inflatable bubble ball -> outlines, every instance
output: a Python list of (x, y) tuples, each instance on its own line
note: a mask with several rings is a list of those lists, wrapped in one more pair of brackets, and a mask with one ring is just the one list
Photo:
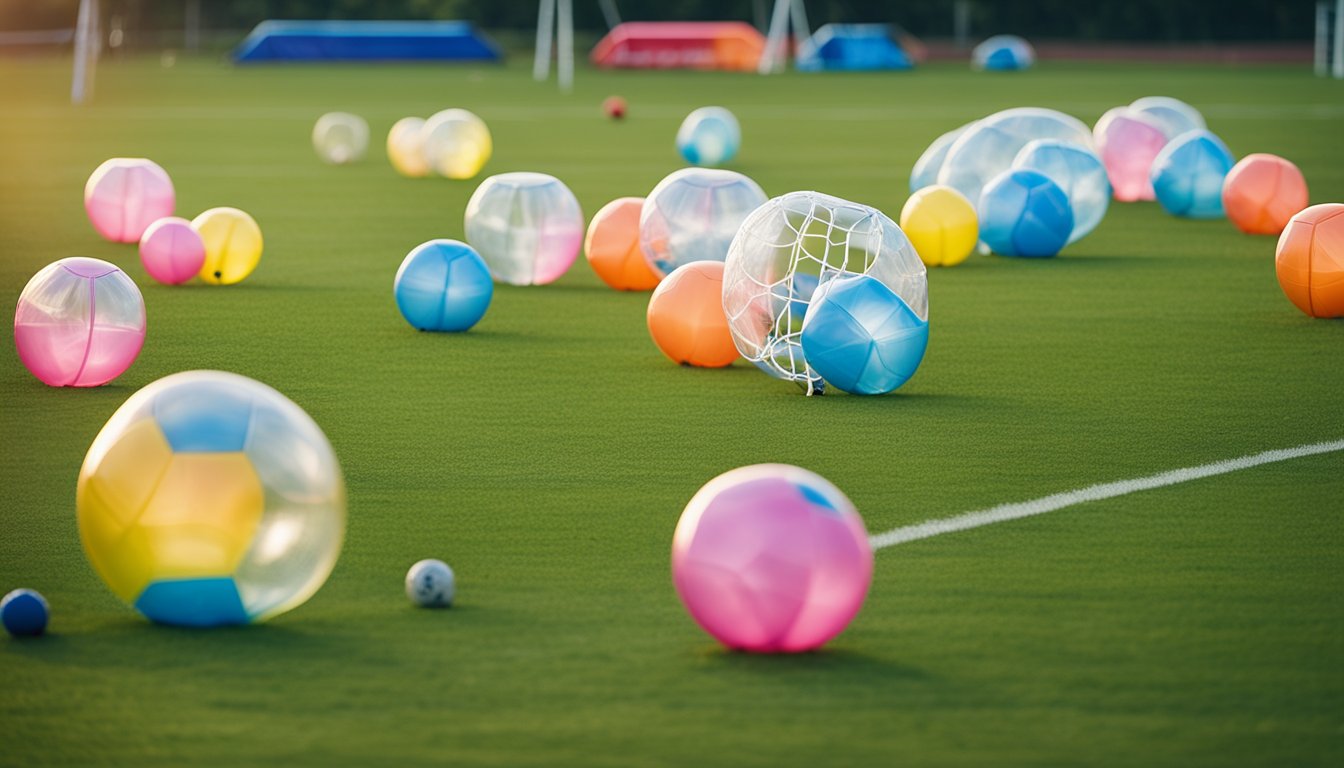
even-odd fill
[(1013, 163), (1013, 167), (1037, 171), (1047, 176), (1058, 185), (1068, 198), (1073, 213), (1074, 227), (1066, 243), (1072, 244), (1093, 231), (1105, 216), (1112, 193), (1106, 169), (1098, 155), (1086, 147), (1056, 140), (1038, 140), (1030, 143), (1021, 150)]
[(885, 394), (895, 390), (913, 376), (923, 357), (928, 343), (928, 321), (917, 314), (886, 285), (868, 275), (856, 275), (831, 280), (814, 294), (804, 320), (800, 339), (802, 351), (809, 364), (826, 383), (851, 394), (870, 395)]
[(635, 291), (651, 290), (658, 285), (660, 277), (651, 270), (639, 244), (639, 220), (644, 201), (642, 197), (623, 197), (609, 202), (595, 214), (589, 224), (584, 243), (584, 251), (588, 262), (600, 279), (613, 289)]
[(640, 246), (652, 271), (661, 277), (670, 273), (678, 267), (696, 261), (723, 261), (738, 228), (751, 212), (766, 201), (766, 195), (752, 179), (733, 171), (698, 168), (685, 168), (672, 173), (659, 182), (645, 200), (640, 217)]
[(1177, 216), (1204, 219), (1223, 217), (1222, 188), (1226, 176), (1234, 165), (1235, 160), (1225, 144), (1211, 132), (1199, 130), (1187, 132), (1169, 142), (1154, 160), (1149, 174), (1157, 200), (1167, 212)]
[(431, 170), (425, 154), (423, 141), (425, 120), (417, 117), (406, 117), (396, 122), (389, 131), (386, 142), (386, 150), (390, 163), (398, 173), (409, 178), (421, 178), (429, 175)]
[(1290, 301), (1308, 316), (1319, 318), (1344, 318), (1344, 204), (1322, 204), (1309, 207), (1293, 216), (1281, 234), (1276, 250), (1275, 267), (1279, 284)]
[(739, 151), (741, 140), (741, 131), (737, 120), (731, 112), (723, 107), (709, 106), (694, 110), (683, 120), (676, 137), (677, 149), (688, 164), (700, 166), (717, 166), (731, 161)]
[(1174, 98), (1162, 96), (1151, 96), (1138, 99), (1129, 105), (1131, 109), (1151, 119), (1160, 126), (1169, 140), (1191, 130), (1205, 130), (1207, 126), (1202, 114), (1190, 104)]
[(1094, 126), (1094, 137), (1098, 152), (1106, 169), (1115, 199), (1124, 202), (1155, 199), (1149, 174), (1153, 161), (1169, 140), (1162, 126), (1147, 115), (1127, 107), (1117, 107), (1106, 112)]
[(84, 195), (85, 209), (92, 225), (101, 236), (113, 242), (137, 243), (148, 226), (155, 221), (173, 214), (175, 205), (175, 193), (171, 179), (163, 168), (147, 158), (112, 158), (100, 165), (87, 180)]
[(996, 253), (1008, 256), (1037, 257), (1053, 257), (1065, 246), (1074, 227), (1072, 208), (1068, 197), (1058, 185), (1045, 175), (1034, 170), (1019, 169), (1004, 172), (985, 188), (978, 207), (981, 215), (980, 238)]
[(1075, 118), (1053, 110), (1027, 107), (1005, 110), (980, 120), (959, 137), (949, 149), (938, 176), (938, 183), (953, 187), (971, 201), (977, 202), (984, 187), (989, 181), (1011, 167), (1021, 149), (1033, 140), (1054, 139), (1076, 144), (1089, 149), (1093, 147), (1091, 129)]
[(738, 356), (724, 313), (722, 301), (723, 262), (703, 261), (682, 265), (661, 281), (651, 296), (646, 315), (648, 327), (656, 346), (673, 362), (699, 367), (722, 367), (731, 364)]
[(394, 279), (394, 296), (399, 310), (408, 323), (419, 330), (458, 332), (471, 328), (483, 317), (492, 299), (494, 288), (489, 270), (481, 256), (467, 244), (455, 240), (437, 239), (422, 244), (411, 251), (404, 259)]
[(1231, 222), (1246, 234), (1279, 235), (1294, 215), (1308, 206), (1309, 197), (1306, 181), (1300, 169), (1290, 161), (1272, 154), (1254, 153), (1238, 162), (1225, 177), (1221, 194), (1224, 211)]
[(925, 266), (954, 266), (966, 260), (974, 249), (978, 240), (978, 219), (974, 205), (952, 187), (933, 185), (919, 190), (908, 199), (901, 212), (899, 226), (909, 239)]
[(345, 529), (345, 493), (338, 461), (322, 431), (300, 407), (268, 386), (242, 376), (215, 371), (191, 371), (162, 378), (136, 392), (114, 414), (95, 439), (80, 470), (76, 494), (77, 521), (81, 542), (92, 567), (115, 595), (157, 623), (200, 627), (261, 622), (301, 605), (320, 588), (336, 563)]
[(495, 280), (515, 285), (539, 285), (553, 282), (564, 274), (576, 259), (584, 237), (584, 218), (577, 199), (567, 186), (553, 176), (529, 172), (515, 172), (491, 176), (481, 183), (468, 202), (465, 213), (465, 231), (467, 240), (482, 256)]
[(246, 212), (230, 207), (220, 207), (207, 210), (192, 220), (191, 225), (201, 237), (205, 245), (206, 257), (199, 274), (205, 283), (217, 285), (228, 285), (240, 282), (252, 273), (258, 265), (263, 249), (262, 233), (256, 221)]
[(121, 375), (134, 361), (142, 348), (146, 331), (146, 316), (142, 295), (132, 279), (113, 264), (93, 258), (72, 257), (57, 261), (40, 270), (26, 285), (18, 300), (14, 322), (15, 343), (20, 360), (33, 375), (49, 386), (93, 387), (102, 385)]
[(774, 377), (795, 382), (810, 395), (825, 391), (822, 376), (809, 365), (800, 339), (814, 296), (823, 295), (829, 281), (865, 273), (892, 290), (920, 320), (928, 320), (927, 271), (906, 235), (892, 220), (874, 208), (816, 192), (794, 192), (770, 200), (747, 217), (732, 242), (725, 265), (723, 304), (735, 345), (741, 355)]
[(458, 180), (469, 179), (477, 176), (490, 158), (493, 150), (491, 135), (485, 123), (475, 114), (463, 109), (449, 109), (438, 112), (426, 120), (421, 130), (421, 143), (426, 161), (430, 169), (442, 176)]
[(321, 116), (315, 124), (312, 133), (312, 143), (317, 154), (326, 163), (340, 165), (356, 162), (363, 158), (367, 150), (369, 139), (369, 125), (361, 116), (343, 112), (331, 112)]
[(913, 166), (909, 182), (909, 191), (914, 193), (926, 187), (937, 183), (938, 176), (950, 148), (961, 135), (975, 123), (971, 123), (941, 135), (933, 141)]
[(672, 542), (673, 583), (684, 606), (698, 625), (728, 648), (760, 653), (797, 653), (819, 648), (845, 629), (862, 606), (872, 579), (873, 556), (863, 521), (849, 499), (831, 483), (812, 472), (791, 465), (769, 464), (737, 468), (713, 479), (697, 492), (681, 514)]
[(1036, 60), (1036, 50), (1024, 39), (1015, 35), (995, 35), (981, 42), (973, 48), (971, 62), (973, 69), (988, 71), (1016, 71), (1030, 68)]
[(147, 273), (156, 281), (168, 285), (181, 284), (198, 275), (205, 261), (206, 253), (204, 241), (188, 220), (177, 217), (165, 217), (154, 222), (144, 233), (139, 244), (140, 259)]

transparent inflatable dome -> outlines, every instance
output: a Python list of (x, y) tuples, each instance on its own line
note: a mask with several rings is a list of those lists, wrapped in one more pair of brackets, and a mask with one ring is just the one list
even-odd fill
[(1148, 117), (1161, 126), (1168, 139), (1173, 139), (1189, 130), (1203, 130), (1208, 127), (1202, 115), (1196, 108), (1181, 100), (1164, 96), (1150, 96), (1137, 99), (1129, 105), (1131, 109)]
[(566, 272), (576, 259), (585, 234), (585, 222), (577, 199), (567, 186), (553, 176), (530, 172), (516, 172), (492, 176), (483, 181), (469, 200), (465, 214), (465, 230), (468, 243), (479, 252), (496, 280), (515, 285), (547, 284), (554, 281)]
[(800, 342), (804, 319), (814, 292), (823, 291), (829, 282), (860, 274), (873, 277), (892, 290), (922, 320), (928, 320), (927, 271), (910, 242), (893, 220), (874, 208), (816, 192), (794, 192), (770, 200), (749, 216), (732, 242), (725, 265), (723, 299), (729, 327), (739, 353), (771, 375), (800, 384), (811, 394), (822, 390), (822, 377), (807, 364)]
[(1092, 133), (1088, 126), (1071, 116), (1049, 109), (1024, 107), (1005, 110), (980, 120), (959, 136), (949, 149), (938, 174), (938, 183), (952, 187), (972, 201), (978, 201), (982, 190), (989, 181), (1010, 168), (1016, 156), (1029, 142), (1039, 139), (1057, 139), (1093, 149)]
[(686, 167), (664, 178), (646, 198), (640, 216), (639, 241), (649, 265), (658, 276), (665, 276), (681, 266), (696, 261), (723, 261), (738, 228), (751, 212), (767, 200), (765, 193), (752, 179), (733, 171)]
[(152, 620), (174, 625), (211, 626), (262, 621), (300, 605), (320, 589), (336, 563), (345, 530), (345, 492), (335, 453), (317, 424), (297, 405), (269, 386), (239, 375), (215, 371), (193, 371), (167, 376), (134, 393), (114, 414), (95, 439), (86, 456), (77, 484), (77, 521), (83, 547), (93, 567), (112, 592)]
[(914, 193), (926, 187), (937, 184), (938, 177), (950, 148), (962, 134), (975, 123), (970, 123), (941, 135), (933, 141), (913, 166), (909, 183), (910, 192)]
[(367, 149), (369, 140), (369, 127), (367, 122), (360, 116), (344, 112), (331, 112), (321, 116), (315, 124), (312, 133), (312, 143), (317, 154), (325, 162), (332, 164), (345, 164), (355, 162), (363, 158)]
[(477, 175), (491, 157), (493, 149), (492, 137), (484, 121), (472, 112), (462, 109), (447, 109), (434, 114), (424, 122), (420, 130), (420, 145), (429, 168), (440, 175), (452, 179), (468, 179)]

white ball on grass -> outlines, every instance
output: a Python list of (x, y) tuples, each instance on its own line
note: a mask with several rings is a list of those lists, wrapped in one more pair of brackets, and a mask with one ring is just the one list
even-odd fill
[(433, 559), (425, 559), (416, 563), (408, 570), (405, 581), (406, 593), (411, 602), (420, 607), (450, 607), (455, 595), (455, 577), (451, 568), (441, 560)]

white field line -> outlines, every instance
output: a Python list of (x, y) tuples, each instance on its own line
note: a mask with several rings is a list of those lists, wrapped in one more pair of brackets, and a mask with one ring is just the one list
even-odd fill
[(1344, 439), (1266, 451), (1261, 453), (1197, 466), (1177, 469), (1149, 476), (1094, 485), (1023, 502), (1010, 503), (945, 518), (897, 528), (870, 536), (869, 541), (874, 550), (945, 534), (1042, 514), (1082, 503), (1106, 499), (1242, 470), (1266, 464), (1331, 452), (1344, 451)]

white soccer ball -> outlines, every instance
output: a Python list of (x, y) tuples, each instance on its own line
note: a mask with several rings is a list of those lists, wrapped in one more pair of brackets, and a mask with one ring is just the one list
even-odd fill
[(438, 608), (451, 606), (455, 596), (455, 577), (451, 568), (441, 560), (433, 559), (424, 559), (414, 564), (407, 573), (405, 581), (406, 593), (411, 602), (420, 607)]
[(331, 112), (321, 116), (314, 126), (312, 134), (312, 140), (315, 151), (324, 162), (339, 165), (355, 162), (363, 158), (368, 147), (369, 135), (369, 126), (361, 116), (343, 112)]

